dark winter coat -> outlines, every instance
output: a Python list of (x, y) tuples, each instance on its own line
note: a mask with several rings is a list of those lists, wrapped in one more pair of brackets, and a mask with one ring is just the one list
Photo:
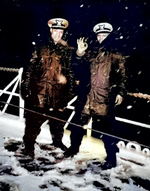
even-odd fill
[[(73, 74), (71, 70), (70, 63), (72, 52), (72, 48), (67, 45), (63, 45), (59, 43), (55, 45), (52, 40), (48, 46), (46, 46), (42, 47), (38, 50), (33, 53), (33, 57), (30, 61), (31, 65), (28, 69), (25, 75), (25, 77), (22, 81), (22, 94), (23, 98), (24, 98), (33, 105), (37, 107), (47, 107), (55, 109), (63, 109), (72, 98), (74, 97), (75, 93), (75, 82)], [(66, 77), (67, 80), (67, 84), (60, 84), (57, 79), (57, 74), (61, 74)]]
[(118, 94), (124, 97), (126, 93), (125, 84), (125, 69), (124, 65), (125, 61), (125, 58), (121, 56), (121, 55), (103, 51), (101, 48), (95, 57), (92, 54), (92, 59), (89, 60), (91, 64), (91, 88), (89, 93), (87, 97), (87, 101), (83, 110), (84, 115), (85, 114), (92, 115), (97, 115), (106, 116), (108, 113), (108, 108), (110, 100), (110, 94), (112, 89), (115, 88), (116, 95)]

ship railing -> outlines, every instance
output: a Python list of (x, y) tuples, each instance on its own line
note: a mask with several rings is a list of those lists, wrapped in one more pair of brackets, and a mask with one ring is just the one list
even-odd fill
[[(19, 98), (19, 116), (21, 120), (24, 116), (24, 101), (21, 96), (21, 82), (23, 70), (23, 68), (18, 69), (12, 68), (10, 68), (0, 67), (0, 71), (13, 72), (17, 73), (16, 77), (3, 89), (0, 89), (0, 97), (4, 94), (5, 94), (9, 95), (7, 100), (4, 105), (3, 109), (1, 111), (1, 115), (5, 113), (14, 95), (15, 96)], [(18, 87), (19, 85), (19, 92), (17, 93), (16, 91)], [(10, 88), (12, 88), (12, 91), (9, 91)]]

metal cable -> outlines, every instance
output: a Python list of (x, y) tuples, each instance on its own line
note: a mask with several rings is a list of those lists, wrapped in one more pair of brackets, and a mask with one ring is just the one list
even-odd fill
[(0, 71), (13, 72), (18, 72), (19, 70), (20, 69), (14, 68), (12, 68), (0, 67)]

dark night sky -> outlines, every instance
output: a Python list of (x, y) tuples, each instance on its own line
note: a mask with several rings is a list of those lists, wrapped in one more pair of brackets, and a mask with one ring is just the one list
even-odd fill
[[(114, 30), (114, 46), (116, 46), (120, 52), (129, 57), (126, 63), (126, 67), (128, 78), (128, 91), (145, 93), (150, 94), (150, 87), (149, 89), (150, 79), (149, 75), (150, 67), (150, 1), (146, 0), (79, 0), (64, 0), (60, 1), (52, 0), (40, 0), (36, 1), (32, 0), (1, 0), (0, 3), (0, 67), (14, 67), (18, 68), (28, 65), (34, 46), (31, 42), (35, 42), (38, 45), (48, 42), (49, 28), (47, 25), (48, 20), (55, 17), (65, 17), (69, 22), (69, 32), (68, 41), (69, 45), (76, 47), (76, 39), (82, 36), (89, 37), (89, 42), (93, 42), (95, 37), (92, 31), (94, 25), (99, 22), (104, 21), (110, 22), (113, 26)], [(132, 106), (138, 100), (128, 100), (127, 106), (131, 102)], [(144, 100), (147, 107), (147, 102)], [(149, 117), (149, 114), (145, 114)]]
[[(143, 58), (150, 57), (148, 56), (150, 41), (150, 3), (145, 0), (137, 1), (129, 0), (69, 0), (64, 0), (60, 1), (54, 0), (40, 0), (36, 1), (30, 0), (14, 0), (10, 1), (6, 0), (2, 0), (0, 4), (0, 52), (0, 58), (4, 65), (12, 64), (18, 66), (27, 62), (28, 58), (22, 62), (24, 58), (31, 55), (32, 47), (32, 42), (35, 41), (38, 45), (39, 41), (42, 44), (48, 40), (49, 30), (47, 22), (50, 18), (57, 17), (65, 17), (69, 22), (69, 44), (72, 46), (76, 46), (76, 39), (83, 35), (92, 39), (94, 35), (92, 31), (94, 25), (99, 22), (104, 21), (108, 21), (113, 25), (114, 31), (117, 31), (116, 41), (120, 46), (120, 51), (128, 55), (136, 54), (138, 52)], [(133, 63), (134, 67), (135, 63)]]

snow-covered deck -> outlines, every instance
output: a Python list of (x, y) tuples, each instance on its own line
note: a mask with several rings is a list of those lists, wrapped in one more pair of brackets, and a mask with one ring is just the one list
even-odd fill
[[(139, 165), (132, 162), (129, 157), (129, 161), (124, 160), (122, 164), (121, 158), (127, 154), (128, 158), (131, 153), (132, 152), (126, 153), (131, 150), (133, 151), (133, 158), (135, 158), (138, 154), (135, 156), (135, 149), (131, 148), (131, 145), (126, 149), (125, 145), (121, 142), (119, 146), (121, 148), (119, 153), (117, 153), (118, 161), (118, 167), (106, 170), (102, 170), (100, 166), (95, 164), (92, 162), (95, 157), (95, 154), (97, 154), (98, 161), (102, 161), (105, 156), (105, 152), (102, 141), (97, 139), (92, 138), (84, 137), (79, 153), (72, 159), (65, 160), (60, 163), (55, 165), (56, 170), (47, 169), (47, 172), (29, 172), (21, 166), (14, 155), (14, 152), (7, 151), (4, 147), (4, 143), (9, 141), (11, 139), (21, 141), (24, 133), (25, 121), (24, 117), (21, 119), (17, 116), (12, 115), (5, 113), (2, 115), (0, 115), (0, 159), (1, 166), (0, 171), (0, 183), (2, 182), (9, 185), (15, 191), (43, 191), (42, 185), (46, 186), (48, 190), (61, 191), (63, 187), (73, 191), (92, 191), (98, 191), (101, 187), (93, 185), (95, 181), (103, 187), (101, 188), (108, 188), (112, 191), (112, 188), (119, 187), (121, 190), (126, 191), (130, 190), (145, 191), (147, 190), (138, 185), (138, 182), (134, 183), (134, 180), (131, 179), (132, 177), (143, 178), (140, 182), (143, 181), (146, 189), (149, 185), (150, 175), (150, 162), (147, 156), (146, 165)], [(46, 144), (52, 142), (48, 127), (46, 123), (41, 127), (41, 132), (37, 139), (38, 143)], [(68, 146), (70, 145), (70, 141), (69, 137), (70, 131), (66, 130), (63, 139), (64, 144)], [(35, 157), (40, 157), (42, 152), (37, 145), (35, 148)], [(58, 173), (57, 168), (63, 171), (70, 169), (72, 170), (66, 174)], [(75, 172), (81, 169), (87, 171), (83, 174), (78, 176)], [(9, 174), (9, 169), (13, 169), (11, 171), (15, 175)], [(121, 179), (126, 179), (128, 182), (122, 182)], [(75, 163), (81, 160), (83, 162), (80, 164)], [(35, 164), (38, 164), (38, 160), (35, 158)], [(138, 153), (140, 151), (138, 146), (137, 146)], [(59, 186), (54, 185), (57, 182)], [(49, 156), (50, 161), (52, 156)], [(97, 153), (93, 150), (96, 149)]]

